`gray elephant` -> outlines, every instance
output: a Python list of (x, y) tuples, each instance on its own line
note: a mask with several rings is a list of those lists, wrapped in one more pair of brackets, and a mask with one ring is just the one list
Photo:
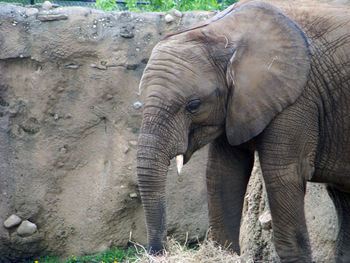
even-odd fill
[(210, 143), (206, 175), (209, 217), (209, 221), (214, 239), (222, 244), (231, 244), (231, 249), (239, 254), (239, 228), (244, 197), (254, 160), (254, 152), (258, 151), (272, 216), (275, 247), (282, 262), (312, 262), (304, 211), (304, 196), (307, 181), (325, 183), (337, 210), (340, 228), (337, 240), (336, 262), (350, 262), (350, 7), (302, 1), (290, 4), (286, 1), (242, 1), (212, 18), (192, 27), (170, 35), (156, 45), (141, 80), (140, 87), (144, 101), (143, 116), (138, 143), (137, 164), (138, 181), (146, 218), (149, 248), (155, 253), (161, 251), (166, 237), (166, 215), (165, 189), (168, 166), (171, 159), (176, 158), (179, 174), (183, 164), (189, 161), (193, 152)]

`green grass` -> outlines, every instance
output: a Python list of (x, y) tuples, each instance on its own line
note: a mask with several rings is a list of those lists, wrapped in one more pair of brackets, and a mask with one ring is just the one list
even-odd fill
[[(172, 9), (176, 9), (181, 11), (198, 10), (222, 10), (238, 0), (147, 0), (125, 0), (126, 4), (124, 5), (118, 5), (115, 0), (96, 0), (96, 8), (107, 11), (118, 10), (143, 11), (168, 11)], [(138, 2), (148, 2), (150, 3), (145, 5), (141, 4), (138, 4)]]
[(43, 258), (31, 261), (28, 263), (99, 263), (132, 262), (136, 260), (137, 253), (135, 249), (131, 248), (124, 250), (117, 248), (112, 248), (100, 254), (77, 257), (73, 254), (70, 258), (64, 259), (60, 259), (57, 257), (51, 256), (47, 256)]

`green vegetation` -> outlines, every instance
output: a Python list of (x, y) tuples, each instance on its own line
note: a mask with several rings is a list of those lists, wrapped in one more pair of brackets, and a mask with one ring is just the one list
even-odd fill
[[(148, 254), (144, 247), (135, 243), (134, 244), (137, 249), (133, 248), (130, 248), (126, 250), (122, 250), (115, 248), (107, 251), (101, 254), (90, 256), (80, 257), (76, 257), (73, 255), (69, 258), (65, 260), (61, 260), (56, 257), (47, 257), (34, 261), (28, 263), (127, 263), (132, 262), (139, 263), (162, 262), (172, 263), (185, 262), (207, 263), (238, 262), (243, 262), (237, 254), (233, 254), (228, 250), (223, 247), (219, 246), (207, 236), (204, 240), (191, 246), (185, 242), (185, 244), (181, 244), (172, 238), (168, 239), (166, 246), (167, 248), (162, 255), (156, 258), (152, 255)], [(253, 262), (253, 258), (246, 258), (248, 262)]]
[(116, 3), (116, 0), (96, 0), (96, 8), (101, 9), (106, 11), (119, 10), (142, 11), (167, 11), (172, 9), (176, 9), (181, 11), (196, 10), (222, 10), (238, 0), (151, 0), (147, 1), (143, 0), (126, 0), (124, 5)]
[(134, 262), (137, 258), (137, 253), (134, 248), (130, 248), (126, 250), (115, 248), (112, 249), (108, 250), (103, 253), (99, 254), (80, 257), (77, 257), (73, 255), (70, 258), (63, 260), (56, 257), (49, 256), (33, 261), (29, 263), (107, 263)]

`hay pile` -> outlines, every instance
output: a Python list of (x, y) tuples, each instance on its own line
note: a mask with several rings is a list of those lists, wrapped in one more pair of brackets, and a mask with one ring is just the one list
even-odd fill
[(197, 249), (188, 249), (186, 245), (181, 245), (173, 239), (168, 240), (167, 245), (167, 249), (163, 251), (163, 255), (157, 257), (149, 254), (144, 248), (137, 245), (135, 245), (139, 252), (139, 256), (135, 262), (140, 263), (211, 263), (215, 262), (230, 263), (252, 263), (255, 261), (251, 260), (244, 259), (236, 254), (230, 252), (217, 245), (210, 239), (206, 238), (202, 243), (200, 243)]

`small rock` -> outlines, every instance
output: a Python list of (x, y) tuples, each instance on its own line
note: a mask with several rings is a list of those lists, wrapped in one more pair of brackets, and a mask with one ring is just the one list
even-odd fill
[(59, 86), (57, 89), (57, 93), (58, 91), (59, 93), (64, 91), (64, 87)]
[(58, 168), (62, 168), (65, 164), (62, 162), (58, 162), (57, 165)]
[(5, 220), (4, 224), (5, 228), (9, 228), (19, 225), (21, 222), (22, 221), (20, 217), (14, 214), (13, 214)]
[(30, 8), (26, 10), (26, 15), (29, 16), (37, 15), (39, 11), (38, 9), (34, 8)]
[(68, 16), (65, 14), (38, 14), (38, 17), (37, 17), (40, 21), (44, 22), (51, 21), (64, 20), (68, 19)]
[(135, 35), (131, 32), (122, 32), (124, 33), (120, 33), (120, 36), (124, 38), (133, 38), (134, 36)]
[(132, 146), (137, 146), (138, 142), (133, 140), (131, 141), (129, 141), (129, 145)]
[(175, 20), (173, 16), (169, 14), (168, 13), (165, 17), (165, 19), (166, 23), (170, 23), (174, 21)]
[(131, 26), (127, 25), (122, 27), (120, 32), (120, 36), (124, 38), (133, 38), (134, 36), (133, 29), (134, 31), (134, 26)]
[(42, 4), (40, 3), (36, 3), (38, 4), (30, 5), (30, 7), (37, 8), (42, 8)]
[(115, 97), (111, 94), (107, 94), (106, 96), (106, 100), (110, 100), (114, 98)]
[(92, 68), (96, 68), (102, 70), (106, 70), (107, 68), (107, 66), (105, 65), (99, 64), (101, 65), (96, 64), (92, 64), (90, 65)]
[(129, 194), (130, 198), (137, 198), (137, 193), (131, 193)]
[(264, 212), (262, 215), (259, 216), (259, 221), (262, 227), (262, 228), (266, 230), (271, 229), (272, 225), (272, 220), (271, 215), (269, 211)]
[(18, 235), (23, 236), (29, 236), (33, 234), (37, 231), (37, 226), (33, 223), (27, 220), (24, 220), (20, 225), (17, 230)]
[(39, 132), (40, 130), (40, 124), (38, 120), (36, 119), (37, 118), (31, 117), (20, 125), (20, 126), (25, 132), (33, 135)]
[(132, 64), (127, 64), (126, 67), (128, 70), (135, 70), (138, 66), (138, 64), (136, 64), (130, 63)]
[(65, 65), (65, 68), (68, 69), (77, 69), (81, 66), (80, 65), (71, 63), (72, 64), (69, 64)]
[(47, 10), (52, 8), (52, 3), (50, 1), (46, 1), (42, 4), (42, 8), (47, 9)]
[(182, 13), (178, 10), (174, 9), (172, 13), (173, 13), (174, 16), (181, 18), (182, 17)]
[(142, 103), (138, 101), (134, 103), (133, 106), (135, 109), (138, 109), (142, 107)]
[(61, 148), (60, 149), (60, 153), (64, 154), (67, 153), (67, 148), (63, 147)]
[(125, 147), (124, 150), (124, 154), (126, 154), (130, 151), (130, 147)]

